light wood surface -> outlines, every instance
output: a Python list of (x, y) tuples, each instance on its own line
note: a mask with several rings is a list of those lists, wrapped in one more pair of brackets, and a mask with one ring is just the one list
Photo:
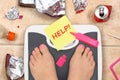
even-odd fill
[[(120, 57), (120, 40), (114, 38), (109, 36), (108, 34), (111, 34), (120, 38), (120, 19), (119, 21), (120, 15), (120, 0), (87, 0), (88, 4), (88, 5), (85, 10), (82, 13), (78, 14), (75, 13), (73, 5), (72, 0), (66, 0), (66, 14), (73, 25), (74, 24), (82, 24), (80, 25), (89, 24), (96, 25), (100, 29), (102, 37), (103, 53), (103, 80), (115, 80), (112, 74), (109, 69), (110, 64), (115, 60)], [(23, 48), (24, 42), (24, 35), (26, 28), (27, 28), (31, 25), (38, 24), (50, 24), (56, 20), (59, 18), (57, 18), (51, 17), (47, 15), (36, 12), (38, 11), (34, 8), (26, 8), (18, 6), (18, 0), (1, 0), (0, 3), (0, 24), (1, 24), (8, 30), (15, 32), (17, 36), (15, 41), (9, 41), (5, 39), (0, 39), (0, 80), (8, 80), (6, 79), (5, 64), (5, 55), (8, 53), (21, 57), (22, 57), (24, 53), (23, 54), (24, 46)], [(93, 16), (95, 8), (95, 7), (100, 4), (108, 4), (113, 6), (112, 11), (110, 19), (106, 22), (102, 23), (98, 23), (94, 21)], [(23, 15), (23, 19), (21, 21), (20, 19), (14, 20), (8, 20), (5, 16), (5, 15), (10, 8), (14, 6), (17, 7), (19, 11), (20, 15)], [(120, 67), (119, 69), (120, 64), (119, 64), (115, 66), (115, 70), (120, 80)], [(20, 26), (20, 28), (17, 28), (17, 26)]]

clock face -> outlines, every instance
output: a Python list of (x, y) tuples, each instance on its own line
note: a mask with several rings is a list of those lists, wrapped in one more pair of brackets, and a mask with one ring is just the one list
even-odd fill
[(100, 19), (106, 19), (108, 16), (108, 12), (109, 14), (108, 8), (105, 6), (100, 5), (96, 8), (95, 13), (96, 17), (98, 17)]

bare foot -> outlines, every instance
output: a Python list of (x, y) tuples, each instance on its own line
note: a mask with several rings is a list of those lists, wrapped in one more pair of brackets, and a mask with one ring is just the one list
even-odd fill
[[(87, 47), (86, 50), (84, 46), (85, 45), (79, 45), (76, 49), (76, 50), (72, 58), (71, 59), (70, 63), (69, 67), (70, 65), (68, 80), (90, 80), (91, 76), (92, 77), (95, 65), (94, 58), (93, 60), (92, 50), (91, 52), (90, 48)], [(85, 49), (85, 51), (83, 50)], [(82, 54), (83, 52), (83, 56)]]
[(37, 47), (33, 50), (32, 55), (30, 57), (30, 69), (33, 76), (35, 80), (58, 80), (57, 77), (56, 73), (54, 60), (49, 51), (47, 47), (45, 47), (47, 46), (43, 44), (38, 47), (40, 48)]

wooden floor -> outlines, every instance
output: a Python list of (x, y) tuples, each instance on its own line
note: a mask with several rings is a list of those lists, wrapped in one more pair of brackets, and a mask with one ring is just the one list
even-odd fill
[[(83, 24), (81, 25), (88, 24), (97, 25), (101, 32), (103, 51), (103, 71), (103, 76), (102, 80), (115, 80), (109, 68), (110, 64), (120, 57), (120, 40), (114, 38), (108, 35), (109, 34), (111, 34), (120, 38), (120, 0), (87, 0), (88, 4), (85, 11), (79, 14), (75, 14), (74, 8), (73, 5), (72, 0), (66, 0), (66, 14), (72, 23), (73, 24)], [(9, 30), (16, 32), (17, 36), (16, 40), (11, 42), (5, 39), (0, 39), (0, 80), (8, 80), (6, 79), (5, 66), (5, 55), (8, 53), (18, 56), (23, 56), (24, 44), (24, 35), (26, 28), (27, 28), (31, 25), (38, 24), (50, 24), (56, 20), (59, 18), (57, 18), (51, 17), (47, 15), (39, 13), (33, 8), (27, 8), (19, 7), (18, 4), (18, 0), (1, 0), (0, 3), (0, 24), (1, 24)], [(103, 23), (96, 23), (93, 18), (94, 10), (97, 5), (99, 5), (100, 4), (107, 4), (112, 5), (113, 8), (112, 11), (110, 19), (107, 22)], [(6, 12), (13, 6), (17, 7), (18, 9), (20, 14), (23, 15), (23, 19), (21, 21), (20, 19), (14, 20), (9, 20), (6, 18), (5, 17)], [(114, 67), (116, 73), (119, 77), (120, 80), (120, 64), (119, 64)], [(16, 27), (19, 26), (19, 28)]]

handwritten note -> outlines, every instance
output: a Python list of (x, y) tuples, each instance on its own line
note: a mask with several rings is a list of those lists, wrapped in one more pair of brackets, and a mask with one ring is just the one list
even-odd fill
[(72, 26), (70, 22), (66, 16), (64, 16), (58, 20), (46, 28), (45, 27), (45, 31), (48, 37), (49, 37), (53, 44), (56, 48), (58, 51), (65, 47), (66, 46), (70, 43), (75, 40), (75, 37), (70, 34), (70, 32), (75, 32), (75, 30)]

